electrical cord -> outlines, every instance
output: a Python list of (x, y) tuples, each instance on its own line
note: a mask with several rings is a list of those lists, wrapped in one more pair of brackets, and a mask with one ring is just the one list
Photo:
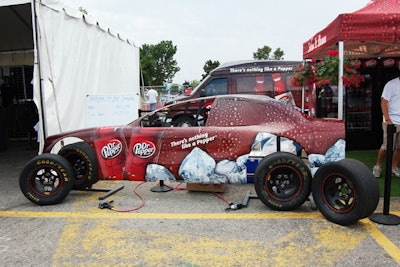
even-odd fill
[(113, 200), (109, 201), (110, 202), (103, 201), (99, 203), (99, 208), (102, 209), (108, 209), (112, 210), (116, 212), (129, 212), (136, 211), (142, 208), (145, 204), (145, 200), (143, 196), (139, 194), (137, 190), (139, 187), (140, 186), (146, 182), (143, 181), (135, 186), (134, 191), (135, 195), (139, 197), (141, 200), (141, 205), (140, 205), (137, 207), (131, 209), (123, 210), (115, 209), (112, 204), (113, 204)]
[(175, 187), (165, 184), (164, 185), (174, 190), (185, 190), (187, 189), (179, 186), (183, 183), (178, 183)]
[[(213, 192), (212, 193), (212, 194), (223, 201), (228, 204), (228, 206), (225, 210), (229, 211), (230, 210), (237, 210), (242, 208), (245, 207), (241, 202), (232, 202), (228, 200), (221, 195), (217, 193)], [(174, 190), (186, 190), (186, 188), (184, 188), (178, 187), (182, 184), (180, 182), (178, 185), (174, 187), (164, 184), (166, 186)]]
[(226, 211), (233, 210), (237, 210), (242, 208), (245, 206), (240, 202), (231, 202), (225, 198), (221, 195), (214, 192), (213, 191), (213, 195), (219, 198), (225, 202), (228, 203), (228, 207), (225, 209)]
[[(145, 206), (145, 201), (144, 197), (140, 194), (139, 194), (137, 190), (141, 185), (145, 183), (145, 181), (143, 181), (135, 186), (134, 191), (135, 195), (139, 197), (141, 199), (141, 203), (142, 204), (137, 207), (131, 209), (123, 210), (115, 209), (113, 206), (113, 200), (109, 201), (110, 202), (103, 201), (99, 203), (98, 207), (101, 209), (108, 209), (112, 210), (116, 212), (129, 212), (136, 211), (140, 209)], [(212, 192), (212, 194), (223, 201), (228, 204), (228, 207), (224, 210), (237, 210), (243, 208), (244, 206), (242, 203), (238, 202), (231, 202), (218, 193)], [(180, 183), (173, 187), (168, 185), (164, 185), (174, 190), (186, 190), (186, 188), (183, 188), (179, 186), (183, 183)]]
[(226, 199), (221, 195), (217, 193), (213, 192), (212, 193), (213, 195), (220, 199), (229, 204), (231, 202)]

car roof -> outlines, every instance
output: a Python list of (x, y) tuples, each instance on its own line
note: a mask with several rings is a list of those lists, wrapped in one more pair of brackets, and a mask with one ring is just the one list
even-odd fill
[(216, 98), (221, 99), (221, 98), (226, 99), (237, 99), (239, 98), (243, 100), (249, 100), (259, 102), (272, 101), (279, 102), (279, 101), (266, 95), (245, 94), (230, 94), (228, 95), (220, 95), (216, 96)]
[(183, 105), (188, 102), (194, 102), (203, 100), (204, 101), (210, 100), (211, 101), (218, 99), (230, 99), (234, 100), (238, 99), (245, 100), (260, 102), (270, 101), (279, 102), (279, 101), (266, 95), (259, 95), (239, 94), (230, 94), (228, 95), (221, 95), (205, 97), (202, 97), (180, 101), (176, 103), (171, 104), (167, 106)]
[(241, 73), (254, 73), (277, 72), (282, 72), (293, 71), (300, 63), (301, 65), (301, 61), (294, 61), (272, 60), (243, 60), (237, 61), (227, 62), (222, 64), (213, 70), (212, 70), (210, 74), (234, 73), (240, 72)]

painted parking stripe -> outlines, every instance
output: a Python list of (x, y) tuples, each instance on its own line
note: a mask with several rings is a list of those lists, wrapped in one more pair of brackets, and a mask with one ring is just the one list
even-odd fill
[(376, 225), (369, 220), (365, 219), (361, 221), (370, 235), (396, 262), (400, 265), (400, 248), (398, 247), (392, 242), (380, 231)]
[[(318, 212), (297, 212), (257, 213), (166, 213), (119, 213), (108, 210), (99, 211), (98, 208), (83, 211), (63, 212), (43, 212), (21, 211), (0, 211), (0, 217), (17, 217), (24, 218), (28, 217), (39, 218), (66, 218), (68, 221), (60, 239), (60, 246), (65, 247), (70, 240), (80, 239), (73, 233), (78, 233), (81, 226), (84, 222), (84, 219), (107, 219), (106, 221), (96, 220), (97, 224), (96, 228), (105, 230), (104, 226), (111, 226), (111, 228), (117, 224), (120, 219), (169, 219), (173, 220), (180, 219), (188, 220), (215, 219), (239, 219), (237, 220), (268, 219), (323, 219), (322, 215)], [(389, 254), (396, 263), (400, 264), (400, 249), (383, 234), (374, 223), (367, 219), (362, 219), (361, 223), (368, 233), (377, 243), (381, 247)], [(195, 262), (198, 260), (191, 257), (190, 262)], [(61, 258), (55, 255), (59, 262), (63, 262)], [(399, 216), (400, 212), (393, 212), (391, 213)], [(149, 232), (145, 234), (156, 235), (154, 233)], [(174, 238), (184, 238), (178, 235)], [(193, 249), (202, 249), (198, 247), (193, 247)], [(131, 233), (140, 236), (140, 233)], [(158, 239), (163, 236), (154, 237)], [(329, 243), (325, 245), (329, 248)], [(152, 253), (149, 257), (154, 256)], [(65, 244), (63, 240), (67, 240)], [(206, 241), (211, 243), (211, 240)], [(325, 238), (323, 240), (330, 240)]]
[[(341, 255), (347, 255), (367, 238), (369, 234), (365, 231), (354, 231), (348, 228), (336, 226), (326, 223), (317, 226), (312, 220), (307, 219), (302, 222), (302, 228), (307, 229), (307, 236), (297, 228), (289, 229), (280, 236), (260, 239), (243, 239), (238, 236), (227, 237), (223, 238), (217, 235), (188, 234), (184, 232), (179, 232), (138, 228), (133, 224), (126, 224), (119, 219), (98, 220), (88, 228), (88, 220), (95, 221), (95, 219), (69, 218), (61, 235), (52, 259), (52, 266), (72, 266), (81, 260), (88, 266), (112, 265), (127, 266), (304, 266), (305, 261), (312, 266), (333, 266), (338, 260), (338, 250)], [(313, 257), (317, 251), (323, 253), (324, 257)], [(201, 220), (197, 220), (191, 227), (202, 225)], [(304, 240), (312, 240), (308, 246), (304, 249)], [(74, 259), (69, 255), (75, 255)]]
[(313, 218), (322, 218), (322, 216), (319, 212), (315, 212), (273, 213), (243, 213), (239, 214), (227, 213), (121, 213), (105, 210), (102, 212), (49, 212), (41, 212), (19, 211), (0, 211), (0, 217), (25, 217), (58, 218), (76, 218), (99, 219), (290, 219)]
[[(89, 218), (100, 219), (290, 219), (313, 218), (322, 218), (322, 215), (318, 212), (294, 212), (260, 213), (205, 213), (122, 213), (106, 210), (101, 212), (95, 211), (97, 212), (43, 212), (21, 211), (0, 211), (0, 217), (25, 217), (58, 218), (84, 218), (91, 219)], [(400, 212), (392, 212), (392, 214), (400, 216)]]

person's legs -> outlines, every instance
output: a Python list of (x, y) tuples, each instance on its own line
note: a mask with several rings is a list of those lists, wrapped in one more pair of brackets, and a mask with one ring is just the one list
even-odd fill
[(375, 165), (376, 166), (381, 167), (382, 165), (382, 163), (386, 156), (386, 149), (381, 147), (378, 152), (377, 161)]
[(399, 164), (400, 158), (400, 149), (396, 149), (394, 152), (393, 156), (392, 169), (392, 175), (395, 175), (396, 177), (400, 177), (400, 171), (398, 167), (396, 166)]
[[(400, 169), (397, 167), (400, 161), (400, 132), (399, 127), (400, 126), (396, 125), (396, 132), (394, 138), (394, 145), (395, 149), (393, 153), (392, 168), (392, 175), (395, 175), (396, 177), (400, 177)], [(383, 124), (383, 132), (384, 136), (383, 139), (383, 143), (378, 153), (377, 161), (374, 167), (373, 168), (373, 173), (376, 178), (380, 177), (382, 163), (385, 158), (386, 154), (387, 135), (386, 134), (386, 126), (387, 125)]]
[(397, 167), (400, 161), (400, 130), (398, 125), (396, 125), (396, 132), (394, 142), (395, 146), (395, 150), (393, 155), (392, 168), (392, 174), (398, 177), (400, 177), (400, 171), (398, 167)]
[(374, 167), (373, 168), (373, 173), (376, 178), (380, 177), (381, 172), (382, 168), (382, 163), (386, 155), (386, 150), (382, 147), (381, 147), (378, 152), (377, 161)]
[(377, 161), (374, 167), (373, 168), (373, 173), (376, 178), (380, 177), (382, 167), (382, 163), (386, 155), (387, 134), (386, 128), (386, 124), (382, 122), (383, 136), (383, 141), (381, 146), (378, 152)]

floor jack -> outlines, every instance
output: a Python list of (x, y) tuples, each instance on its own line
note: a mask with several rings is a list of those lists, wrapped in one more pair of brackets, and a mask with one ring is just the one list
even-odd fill
[(99, 192), (106, 192), (106, 193), (98, 197), (100, 198), (97, 199), (102, 200), (103, 200), (111, 195), (112, 195), (121, 190), (124, 188), (124, 185), (122, 185), (114, 189), (102, 189), (92, 188), (91, 186), (87, 188), (82, 190), (82, 191)]
[[(256, 195), (252, 195), (250, 190), (247, 190), (242, 202), (239, 202), (229, 203), (229, 207), (225, 210), (235, 210), (247, 207), (250, 199), (258, 199), (258, 196)], [(313, 210), (317, 210), (317, 208), (316, 206), (313, 198), (311, 194), (308, 199), (310, 201), (311, 209)]]
[(256, 195), (251, 195), (251, 191), (249, 190), (248, 189), (243, 199), (242, 204), (245, 207), (247, 207), (248, 203), (250, 199), (258, 199), (258, 196)]
[(248, 189), (244, 197), (242, 202), (237, 202), (229, 203), (228, 209), (227, 207), (226, 210), (237, 210), (242, 208), (246, 208), (250, 199), (256, 199), (259, 197), (256, 195), (251, 195), (250, 189), (249, 191)]

